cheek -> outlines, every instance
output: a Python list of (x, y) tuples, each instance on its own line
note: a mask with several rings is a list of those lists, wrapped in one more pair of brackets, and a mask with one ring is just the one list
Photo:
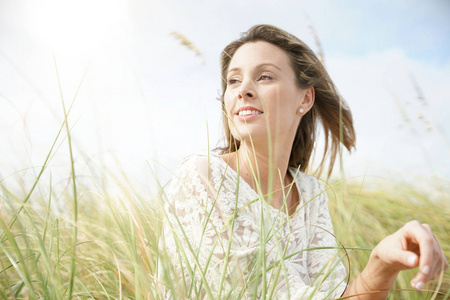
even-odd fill
[(224, 95), (224, 102), (225, 112), (229, 115), (231, 115), (231, 113), (233, 110), (233, 105), (234, 101), (232, 101), (232, 99), (227, 91), (226, 91)]
[(269, 119), (270, 124), (275, 133), (280, 131), (285, 132), (289, 132), (296, 129), (300, 121), (300, 116), (297, 115), (297, 103), (290, 98), (286, 96), (278, 101), (274, 101), (270, 103), (267, 103), (268, 110), (267, 111), (267, 116)]

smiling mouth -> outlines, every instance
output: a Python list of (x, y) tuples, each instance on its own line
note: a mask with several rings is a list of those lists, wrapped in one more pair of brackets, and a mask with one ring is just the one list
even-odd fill
[(262, 112), (255, 110), (243, 110), (239, 111), (238, 115), (241, 116), (258, 115), (262, 114)]

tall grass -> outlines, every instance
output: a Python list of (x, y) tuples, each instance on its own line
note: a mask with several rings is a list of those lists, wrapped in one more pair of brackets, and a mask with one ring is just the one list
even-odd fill
[[(358, 247), (372, 249), (380, 240), (396, 231), (408, 221), (415, 220), (429, 224), (440, 242), (446, 256), (450, 256), (450, 224), (447, 219), (450, 214), (450, 204), (447, 187), (440, 191), (439, 196), (417, 188), (412, 184), (392, 178), (387, 179), (352, 180), (347, 185), (348, 197), (342, 197), (343, 184), (337, 183), (329, 185), (330, 209), (337, 237), (345, 247)], [(436, 299), (450, 299), (450, 274), (444, 273), (441, 278), (431, 282), (421, 291), (416, 291), (411, 288), (410, 281), (419, 270), (415, 269), (408, 271), (402, 271), (398, 277), (388, 299), (430, 299), (437, 290)], [(364, 250), (352, 250), (349, 255), (349, 262), (348, 269), (353, 279), (358, 275), (368, 261), (370, 251)]]
[[(159, 205), (166, 201), (162, 186), (155, 175), (155, 185), (160, 187), (153, 195), (137, 192), (133, 185), (117, 174), (109, 172), (105, 165), (91, 166), (91, 176), (77, 177), (75, 159), (73, 154), (67, 117), (70, 111), (64, 108), (64, 122), (37, 176), (29, 186), (24, 184), (22, 191), (13, 190), (0, 177), (0, 299), (163, 299), (167, 289), (179, 299), (189, 298), (194, 299), (199, 295), (186, 288), (184, 280), (176, 281), (180, 276), (165, 253), (161, 252), (160, 242), (165, 214)], [(399, 229), (405, 222), (414, 219), (427, 223), (432, 227), (447, 257), (450, 257), (450, 225), (448, 218), (450, 211), (449, 191), (443, 191), (440, 197), (435, 197), (407, 182), (363, 178), (344, 182), (332, 181), (326, 185), (336, 236), (346, 250), (339, 253), (344, 257), (348, 254), (347, 268), (351, 278), (355, 278), (364, 267), (372, 249), (381, 239)], [(412, 270), (399, 275), (388, 299), (450, 299), (450, 276), (448, 272), (429, 284), (421, 291), (414, 290), (409, 283), (417, 270)], [(51, 170), (48, 166), (56, 145), (64, 128), (68, 139), (70, 166), (66, 188), (58, 188), (60, 184), (51, 178)], [(199, 50), (180, 34), (172, 33), (180, 42), (200, 55)], [(274, 266), (265, 266), (264, 238), (262, 239), (259, 262), (264, 271)], [(274, 288), (263, 286), (263, 294), (270, 298)], [(194, 261), (185, 261), (193, 273), (198, 266)], [(208, 289), (208, 277), (202, 276), (202, 286)], [(256, 275), (257, 280), (265, 281), (265, 271)], [(212, 293), (206, 293), (205, 298), (213, 298)], [(252, 289), (252, 282), (246, 282), (247, 287)], [(232, 297), (219, 293), (219, 298)], [(46, 175), (47, 182), (42, 181)], [(443, 186), (449, 186), (447, 181)]]
[[(72, 216), (75, 208), (73, 194), (66, 189), (57, 192), (53, 182), (42, 184), (35, 180), (40, 192), (30, 193), (26, 191), (14, 193), (2, 184), (0, 197), (1, 203), (0, 224), (1, 228), (0, 255), (0, 298), (39, 299), (89, 298), (94, 299), (162, 299), (164, 288), (179, 290), (171, 280), (180, 274), (172, 274), (173, 268), (158, 247), (163, 215), (158, 206), (158, 196), (137, 194), (131, 186), (105, 170), (89, 178), (76, 178), (78, 193), (78, 216), (76, 223)], [(349, 181), (346, 186), (347, 192), (343, 194), (341, 182), (330, 183), (327, 190), (330, 198), (330, 209), (337, 236), (345, 247), (350, 247), (348, 269), (353, 279), (361, 271), (367, 261), (371, 249), (386, 235), (394, 232), (408, 220), (417, 219), (430, 225), (439, 239), (446, 255), (450, 256), (449, 225), (450, 203), (447, 198), (433, 199), (425, 192), (415, 189), (412, 184), (402, 182), (367, 180)], [(389, 299), (430, 299), (436, 290), (438, 299), (449, 299), (450, 279), (449, 273), (427, 285), (423, 291), (416, 291), (408, 284), (415, 271), (400, 273)], [(73, 247), (74, 225), (78, 232), (75, 252)], [(158, 268), (165, 268), (165, 277), (157, 277)], [(54, 209), (57, 200), (65, 209)]]

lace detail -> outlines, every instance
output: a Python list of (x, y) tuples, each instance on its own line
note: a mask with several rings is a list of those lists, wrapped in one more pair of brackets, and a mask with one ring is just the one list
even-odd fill
[(337, 258), (335, 249), (312, 249), (319, 247), (336, 247), (332, 225), (327, 205), (327, 197), (322, 186), (315, 178), (290, 168), (291, 175), (296, 178), (296, 185), (301, 199), (294, 215), (290, 217), (260, 199), (257, 193), (233, 170), (219, 156), (211, 155), (192, 155), (179, 166), (166, 191), (168, 202), (164, 205), (167, 219), (164, 223), (164, 239), (160, 242), (174, 266), (170, 274), (179, 278), (169, 278), (178, 287), (182, 287), (167, 293), (167, 298), (238, 298), (261, 298), (263, 294), (274, 299), (332, 299), (340, 296), (345, 288), (345, 269)]

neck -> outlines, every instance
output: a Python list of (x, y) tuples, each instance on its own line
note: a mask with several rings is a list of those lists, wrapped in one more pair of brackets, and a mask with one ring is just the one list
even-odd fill
[[(275, 206), (280, 206), (274, 202), (279, 202), (283, 200), (281, 190), (285, 187), (287, 182), (291, 182), (292, 178), (287, 174), (291, 147), (279, 147), (275, 146), (271, 147), (256, 145), (244, 141), (241, 145), (239, 149), (234, 155), (233, 162), (230, 164), (239, 170), (240, 176), (258, 192), (264, 195), (268, 195), (268, 200)], [(272, 143), (275, 145), (283, 145), (283, 143)]]

